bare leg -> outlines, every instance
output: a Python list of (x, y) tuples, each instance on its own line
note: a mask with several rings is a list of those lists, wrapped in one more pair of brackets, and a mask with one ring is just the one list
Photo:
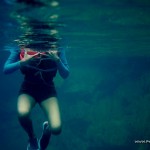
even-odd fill
[(41, 102), (40, 105), (46, 116), (48, 120), (49, 128), (48, 130), (47, 128), (47, 134), (43, 133), (44, 135), (43, 137), (45, 138), (41, 138), (40, 143), (42, 149), (45, 150), (48, 145), (50, 139), (51, 133), (54, 134), (59, 134), (61, 131), (61, 123), (60, 112), (57, 99), (56, 97), (53, 97), (49, 98)]
[(30, 139), (34, 138), (35, 136), (33, 128), (31, 119), (30, 118), (30, 114), (32, 109), (35, 105), (36, 103), (34, 99), (35, 98), (33, 98), (27, 94), (21, 94), (18, 98), (17, 108), (18, 112), (18, 118), (21, 125), (27, 133)]
[(56, 97), (53, 97), (49, 98), (41, 102), (40, 105), (46, 116), (48, 120), (50, 127), (50, 131), (51, 129), (52, 134), (59, 134), (61, 131), (61, 120), (59, 107), (57, 98)]

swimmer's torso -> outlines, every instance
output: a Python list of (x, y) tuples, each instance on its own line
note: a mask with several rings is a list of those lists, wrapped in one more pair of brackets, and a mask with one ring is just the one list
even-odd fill
[(48, 56), (46, 55), (39, 54), (38, 56), (31, 58), (31, 60), (27, 61), (29, 62), (24, 65), (21, 65), (21, 69), (20, 67), (21, 72), (25, 75), (25, 80), (33, 83), (43, 83), (43, 82), (48, 84), (53, 81), (53, 79), (55, 76), (57, 71), (57, 67), (56, 62), (48, 58)]

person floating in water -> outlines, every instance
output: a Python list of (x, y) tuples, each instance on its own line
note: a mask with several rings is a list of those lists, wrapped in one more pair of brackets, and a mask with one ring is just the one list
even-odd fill
[[(11, 53), (4, 65), (4, 73), (9, 74), (19, 69), (24, 76), (24, 80), (19, 90), (17, 106), (18, 118), (20, 124), (26, 132), (29, 138), (28, 144), (27, 146), (27, 150), (45, 150), (49, 144), (50, 138), (52, 134), (58, 135), (61, 131), (61, 118), (59, 106), (57, 96), (53, 79), (58, 71), (60, 75), (64, 79), (68, 77), (69, 73), (69, 69), (67, 61), (65, 56), (65, 52), (62, 48), (60, 51), (54, 46), (47, 50), (43, 51), (39, 51), (38, 48), (34, 49), (31, 45), (27, 45), (22, 48), (18, 48), (19, 50), (12, 48)], [(41, 137), (38, 139), (35, 134), (31, 118), (30, 120), (30, 115), (33, 108), (38, 103), (46, 116), (48, 120), (43, 123), (43, 131)]]

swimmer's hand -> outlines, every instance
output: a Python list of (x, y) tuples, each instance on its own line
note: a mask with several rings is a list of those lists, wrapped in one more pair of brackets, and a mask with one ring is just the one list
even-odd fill
[(58, 51), (54, 50), (52, 51), (51, 49), (49, 52), (48, 50), (49, 56), (49, 58), (54, 61), (56, 62), (61, 60), (60, 59), (58, 55)]
[(28, 55), (26, 51), (25, 50), (24, 58), (20, 61), (23, 62), (27, 62), (33, 58), (33, 57), (37, 56), (40, 52), (35, 53), (37, 54), (32, 55)]

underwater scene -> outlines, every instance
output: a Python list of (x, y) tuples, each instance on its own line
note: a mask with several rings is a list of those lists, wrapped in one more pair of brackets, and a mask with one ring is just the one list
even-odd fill
[[(17, 118), (17, 96), (23, 77), (19, 70), (6, 76), (3, 72), (3, 67), (5, 62), (10, 54), (9, 49), (14, 45), (35, 44), (49, 46), (49, 41), (65, 49), (70, 71), (69, 77), (64, 80), (57, 74), (54, 80), (58, 96), (61, 111), (62, 123), (62, 134), (52, 137), (47, 150), (150, 150), (150, 128), (149, 124), (150, 118), (150, 0), (1, 0), (0, 3), (0, 53), (0, 121), (0, 150), (26, 150), (28, 139), (26, 134), (21, 127)], [(43, 113), (37, 104), (32, 113), (33, 124), (37, 135), (40, 136), (42, 131), (42, 123), (45, 119)]]

